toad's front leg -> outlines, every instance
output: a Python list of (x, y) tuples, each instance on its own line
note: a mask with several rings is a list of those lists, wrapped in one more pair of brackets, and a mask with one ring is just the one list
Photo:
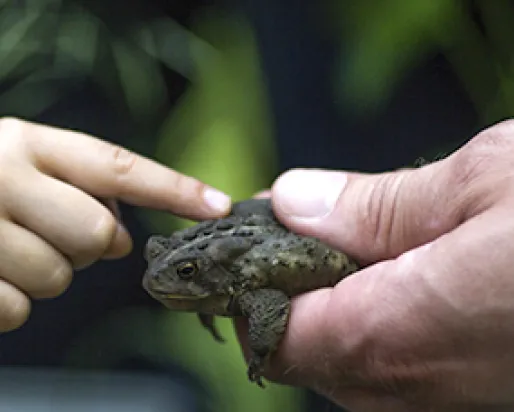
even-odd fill
[(242, 314), (248, 318), (249, 322), (249, 327), (248, 334), (251, 353), (248, 369), (248, 377), (250, 381), (255, 382), (263, 388), (262, 375), (263, 368), (269, 357), (277, 347), (283, 336), (286, 328), (289, 315), (290, 303), (289, 297), (280, 290), (270, 289), (260, 289), (247, 292), (243, 294), (239, 297), (238, 301)]
[(225, 341), (216, 327), (215, 323), (215, 319), (214, 315), (201, 313), (198, 313), (198, 317), (202, 325), (203, 326), (210, 332), (213, 337), (217, 342), (224, 343)]

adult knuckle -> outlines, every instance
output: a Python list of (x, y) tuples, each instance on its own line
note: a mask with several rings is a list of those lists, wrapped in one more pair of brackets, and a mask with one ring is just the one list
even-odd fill
[(377, 251), (384, 251), (391, 243), (393, 235), (393, 229), (396, 225), (397, 213), (401, 186), (405, 176), (403, 172), (397, 173), (387, 173), (380, 176), (370, 187), (370, 191), (365, 202), (366, 206), (362, 209), (364, 213), (363, 218), (364, 221), (362, 227), (368, 228), (370, 232), (367, 238), (371, 240), (372, 244), (368, 246)]
[(491, 144), (502, 145), (507, 143), (511, 145), (514, 144), (514, 119), (508, 119), (497, 123), (491, 126), (486, 128), (479, 133), (478, 133), (476, 137), (490, 142)]
[(503, 182), (512, 182), (514, 178), (514, 120), (506, 120), (484, 130), (476, 135), (464, 146), (448, 159), (451, 179), (454, 187), (461, 193), (475, 192), (478, 188), (482, 189), (498, 187)]
[(4, 117), (0, 119), (0, 147), (8, 147), (15, 143), (17, 144), (25, 139), (26, 134), (25, 130), (27, 126), (26, 122), (20, 119), (12, 117)]
[(0, 169), (0, 191), (5, 194), (10, 193), (12, 189), (18, 186), (19, 182), (23, 175), (22, 171), (25, 167), (24, 163), (28, 161), (26, 155), (26, 122), (16, 118), (6, 117), (0, 119), (0, 162), (3, 166)]
[(440, 380), (439, 372), (428, 362), (423, 361), (421, 357), (403, 352), (390, 346), (385, 342), (380, 342), (375, 338), (368, 335), (362, 337), (360, 341), (349, 350), (345, 358), (345, 366), (339, 365), (340, 370), (339, 375), (346, 384), (342, 386), (361, 388), (371, 393), (380, 394), (393, 397), (413, 400), (434, 393)]
[(367, 374), (363, 377), (363, 383), (377, 391), (402, 399), (406, 399), (413, 401), (424, 398), (428, 396), (433, 397), (437, 387), (437, 380), (435, 371), (427, 364), (420, 362), (413, 366), (410, 359), (404, 359), (400, 356), (387, 358), (383, 356), (369, 357), (367, 368)]
[(23, 133), (19, 133), (23, 130), (25, 124), (26, 124), (24, 120), (14, 117), (2, 117), (0, 120), (0, 132), (5, 135), (12, 136), (10, 135), (19, 136)]
[[(504, 158), (513, 161), (511, 154), (514, 150), (514, 120), (507, 120), (483, 130), (471, 139), (463, 148), (461, 157), (466, 157), (478, 160), (482, 164), (490, 165), (492, 163), (496, 164), (499, 158)], [(506, 157), (505, 153), (510, 153)]]

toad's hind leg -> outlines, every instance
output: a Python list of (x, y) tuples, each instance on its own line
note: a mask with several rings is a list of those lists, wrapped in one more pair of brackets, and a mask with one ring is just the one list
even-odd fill
[(239, 305), (244, 316), (248, 317), (249, 325), (248, 335), (251, 354), (248, 367), (248, 377), (250, 381), (255, 382), (263, 388), (262, 375), (263, 369), (270, 355), (275, 351), (283, 336), (286, 328), (289, 315), (290, 305), (290, 301), (286, 294), (279, 290), (271, 289), (260, 289), (244, 293), (238, 300)]

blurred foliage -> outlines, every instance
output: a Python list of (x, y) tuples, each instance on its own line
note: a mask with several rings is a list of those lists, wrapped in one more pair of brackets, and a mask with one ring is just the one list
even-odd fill
[(335, 69), (336, 85), (335, 90), (343, 104), (343, 109), (368, 114), (384, 107), (404, 80), (413, 69), (438, 55), (443, 55), (450, 63), (484, 123), (490, 123), (511, 115), (514, 111), (514, 51), (510, 44), (514, 34), (514, 5), (509, 1), (425, 0), (412, 1), (402, 0), (390, 0), (377, 3), (371, 0), (350, 3), (342, 0), (331, 0), (330, 5), (332, 25), (345, 41), (341, 41), (342, 57), (339, 66)]
[[(274, 411), (297, 411), (302, 409), (300, 393), (293, 388), (277, 385), (267, 382), (264, 390), (255, 384), (248, 381), (246, 377), (246, 366), (242, 359), (241, 349), (233, 332), (232, 322), (225, 318), (217, 320), (217, 325), (227, 342), (221, 345), (212, 339), (206, 330), (199, 323), (196, 314), (185, 314), (181, 316), (169, 317), (170, 329), (176, 332), (169, 335), (169, 343), (177, 357), (183, 365), (199, 374), (214, 392), (218, 403), (216, 411), (247, 411), (251, 412)], [(180, 331), (180, 339), (177, 339), (176, 331)]]
[(453, 25), (452, 20), (456, 12), (456, 2), (449, 0), (423, 0), (412, 2), (401, 0), (391, 0), (379, 3), (366, 1), (350, 3), (341, 1), (336, 4), (340, 7), (338, 15), (343, 17), (336, 22), (344, 32), (344, 38), (349, 39), (348, 44), (343, 45), (349, 49), (343, 51), (345, 61), (339, 71), (342, 76), (340, 80), (345, 96), (353, 103), (357, 102), (359, 107), (385, 104), (390, 96), (395, 92), (398, 82), (417, 64), (424, 59), (428, 59), (436, 51), (439, 37), (452, 35)]
[[(267, 101), (266, 88), (262, 78), (259, 59), (252, 32), (241, 17), (217, 17), (212, 11), (198, 20), (195, 26), (200, 38), (208, 40), (209, 48), (204, 44), (191, 44), (191, 57), (195, 67), (192, 83), (163, 126), (159, 145), (155, 157), (166, 163), (170, 163), (177, 169), (229, 193), (236, 199), (248, 198), (258, 190), (268, 187), (276, 172), (275, 150)], [(160, 214), (154, 225), (161, 228), (173, 226), (173, 216)]]

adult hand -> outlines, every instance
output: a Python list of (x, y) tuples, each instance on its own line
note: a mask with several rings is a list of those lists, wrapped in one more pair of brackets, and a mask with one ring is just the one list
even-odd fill
[(83, 268), (102, 258), (119, 258), (129, 253), (132, 246), (130, 236), (116, 215), (116, 200), (119, 199), (135, 205), (166, 210), (186, 218), (201, 219), (219, 217), (229, 212), (231, 199), (194, 179), (183, 175), (120, 147), (78, 132), (68, 131), (9, 118), (0, 119), (0, 268), (0, 331), (7, 331), (18, 327), (24, 323), (30, 312), (30, 298), (53, 297), (63, 292), (71, 282), (73, 270)]
[(374, 175), (314, 170), (293, 170), (282, 175), (272, 187), (272, 199), (275, 211), (282, 222), (296, 232), (317, 237), (368, 265), (365, 269), (343, 280), (335, 287), (314, 291), (294, 299), (286, 335), (266, 375), (276, 381), (309, 387), (355, 412), (448, 411), (514, 411), (514, 122), (508, 121), (485, 130), (448, 158), (421, 168)]

